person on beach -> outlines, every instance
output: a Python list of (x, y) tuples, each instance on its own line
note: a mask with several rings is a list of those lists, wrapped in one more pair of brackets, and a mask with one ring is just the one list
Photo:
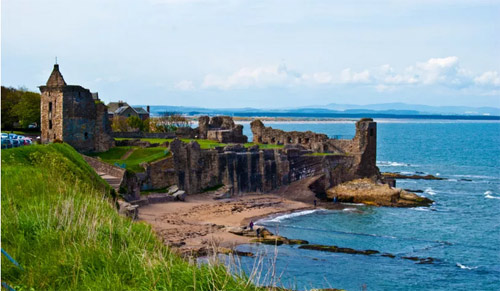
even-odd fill
[(256, 231), (256, 237), (259, 238), (260, 236), (260, 228), (257, 228)]
[(315, 209), (317, 205), (317, 200), (315, 198), (314, 200), (314, 205)]
[(339, 202), (338, 201), (338, 200), (337, 196), (334, 196), (333, 201), (335, 203)]
[(253, 231), (253, 228), (254, 224), (252, 220), (249, 225), (251, 231)]

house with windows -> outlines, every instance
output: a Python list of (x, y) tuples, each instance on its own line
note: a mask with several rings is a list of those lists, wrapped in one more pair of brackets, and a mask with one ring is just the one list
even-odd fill
[(107, 105), (108, 109), (108, 115), (111, 120), (114, 116), (121, 116), (127, 118), (132, 116), (136, 116), (144, 120), (148, 119), (150, 116), (150, 108), (148, 105), (146, 111), (144, 108), (140, 107), (133, 107), (131, 106), (125, 102), (120, 100), (121, 101), (115, 102), (111, 102)]

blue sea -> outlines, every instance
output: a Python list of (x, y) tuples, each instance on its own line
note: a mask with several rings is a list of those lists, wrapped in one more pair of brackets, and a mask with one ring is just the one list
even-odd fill
[[(257, 223), (285, 237), (309, 240), (310, 244), (333, 245), (358, 249), (371, 249), (394, 254), (395, 258), (324, 252), (300, 249), (296, 246), (283, 245), (278, 247), (252, 244), (239, 246), (239, 250), (259, 253), (259, 259), (240, 257), (241, 268), (249, 275), (258, 268), (260, 276), (253, 277), (256, 283), (266, 285), (275, 283), (279, 286), (300, 290), (316, 288), (337, 288), (355, 290), (500, 290), (500, 122), (471, 121), (377, 120), (378, 124), (377, 162), (381, 171), (409, 174), (431, 174), (447, 179), (438, 181), (424, 180), (397, 180), (397, 187), (425, 191), (419, 194), (436, 201), (431, 207), (404, 208), (375, 207), (359, 205), (350, 205), (342, 210), (321, 210), (301, 212), (263, 219)], [(354, 135), (354, 122), (326, 123), (299, 123), (270, 123), (265, 125), (285, 130), (310, 130), (331, 135)], [(404, 256), (431, 257), (435, 259), (434, 264), (421, 264), (400, 258)], [(245, 124), (245, 134), (251, 136), (248, 124)], [(276, 282), (269, 281), (272, 276)]]

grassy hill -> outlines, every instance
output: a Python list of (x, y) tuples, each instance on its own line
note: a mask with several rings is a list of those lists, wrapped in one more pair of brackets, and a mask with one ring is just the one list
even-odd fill
[(215, 266), (191, 264), (174, 254), (157, 238), (149, 225), (124, 218), (118, 215), (109, 196), (109, 187), (85, 162), (73, 148), (65, 144), (51, 144), (2, 150), (1, 179), (1, 228), (2, 248), (20, 263), (24, 271), (17, 268), (2, 255), (1, 279), (18, 290), (222, 290), (253, 290), (257, 287), (249, 285), (246, 279), (231, 276), (223, 266)]

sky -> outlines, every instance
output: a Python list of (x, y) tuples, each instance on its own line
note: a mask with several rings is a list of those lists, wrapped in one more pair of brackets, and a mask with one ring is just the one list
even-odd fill
[(500, 1), (467, 0), (363, 0), (359, 1), (275, 0), (118, 0), (1, 0), (1, 82), (3, 86), (22, 87), (35, 91), (48, 80), (56, 56), (66, 83), (88, 88), (106, 102), (124, 100), (131, 104), (186, 106), (214, 108), (289, 108), (330, 104), (366, 104), (400, 102), (414, 104), (437, 105), (485, 106), (500, 107)]

